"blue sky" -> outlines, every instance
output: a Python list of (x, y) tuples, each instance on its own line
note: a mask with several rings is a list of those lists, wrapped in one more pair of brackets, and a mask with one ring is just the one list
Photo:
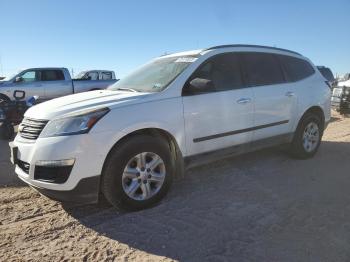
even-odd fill
[(21, 68), (43, 66), (62, 66), (74, 69), (75, 73), (85, 69), (114, 69), (118, 77), (122, 77), (137, 66), (161, 54), (207, 47), (220, 44), (241, 43), (276, 46), (297, 51), (310, 58), (315, 64), (328, 66), (336, 73), (343, 74), (350, 71), (350, 0), (317, 1), (313, 0), (306, 1), (299, 0), (287, 1), (257, 0), (231, 1), (221, 0), (185, 1), (181, 0), (171, 1), (137, 1), (133, 0), (123, 1), (78, 1), (0, 0), (0, 55), (1, 59), (0, 74), (7, 75)]

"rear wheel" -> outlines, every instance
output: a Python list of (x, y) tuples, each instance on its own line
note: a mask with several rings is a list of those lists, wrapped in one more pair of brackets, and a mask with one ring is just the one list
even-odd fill
[(133, 210), (141, 209), (149, 207), (160, 201), (166, 194), (171, 184), (174, 171), (172, 159), (169, 146), (162, 138), (158, 138), (146, 135), (132, 137), (116, 147), (111, 153), (106, 162), (102, 178), (102, 190), (106, 198), (112, 205), (126, 209)]
[(323, 133), (323, 129), (322, 122), (319, 116), (315, 114), (311, 113), (307, 113), (302, 119), (299, 124), (293, 139), (291, 146), (291, 152), (294, 157), (301, 159), (305, 159), (313, 157), (317, 152), (320, 145)]

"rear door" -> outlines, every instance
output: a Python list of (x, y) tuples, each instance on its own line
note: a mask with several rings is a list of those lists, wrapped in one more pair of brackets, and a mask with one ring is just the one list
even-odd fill
[[(238, 55), (231, 53), (214, 56), (203, 63), (189, 79), (183, 90), (183, 100), (186, 141), (188, 155), (193, 155), (239, 145), (248, 144), (251, 140), (252, 132), (249, 128), (253, 126), (253, 96), (251, 88), (246, 88), (242, 81)], [(204, 92), (191, 90), (189, 82), (196, 78), (201, 78), (213, 81), (213, 88)]]
[(283, 69), (277, 56), (273, 54), (267, 53), (252, 52), (250, 53), (242, 53), (243, 69), (245, 79), (248, 86), (251, 87), (254, 95), (254, 128), (253, 141), (260, 140), (267, 138), (290, 134), (292, 131), (294, 123), (294, 118), (297, 108), (297, 100), (293, 84), (286, 81)]
[(62, 70), (58, 69), (43, 69), (45, 70), (41, 70), (41, 82), (44, 87), (45, 92), (44, 99), (45, 100), (47, 100), (67, 95), (72, 94), (73, 90), (72, 89), (72, 81), (70, 80), (65, 80), (65, 78)]

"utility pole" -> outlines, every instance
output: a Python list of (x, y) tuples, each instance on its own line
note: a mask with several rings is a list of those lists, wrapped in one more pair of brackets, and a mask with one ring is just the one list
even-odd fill
[(0, 55), (0, 76), (3, 76), (3, 69), (2, 60), (1, 53)]

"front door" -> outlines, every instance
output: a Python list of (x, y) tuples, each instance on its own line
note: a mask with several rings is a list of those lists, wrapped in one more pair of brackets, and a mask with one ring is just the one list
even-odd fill
[[(216, 55), (202, 64), (190, 78), (184, 88), (183, 93), (183, 100), (187, 153), (193, 155), (216, 150), (249, 143), (251, 141), (252, 133), (249, 128), (253, 126), (253, 96), (251, 88), (244, 88), (237, 54), (232, 53)], [(194, 91), (189, 84), (190, 81), (197, 78), (213, 81), (210, 90), (200, 91)]]
[[(17, 83), (15, 79), (15, 82), (13, 84), (13, 91), (17, 90), (26, 92), (25, 93), (25, 98), (23, 99), (27, 99), (33, 96), (38, 96), (40, 97), (44, 95), (44, 88), (41, 82), (40, 81), (40, 71), (36, 70), (26, 70), (15, 78), (19, 80)], [(13, 94), (10, 95), (13, 96)]]

